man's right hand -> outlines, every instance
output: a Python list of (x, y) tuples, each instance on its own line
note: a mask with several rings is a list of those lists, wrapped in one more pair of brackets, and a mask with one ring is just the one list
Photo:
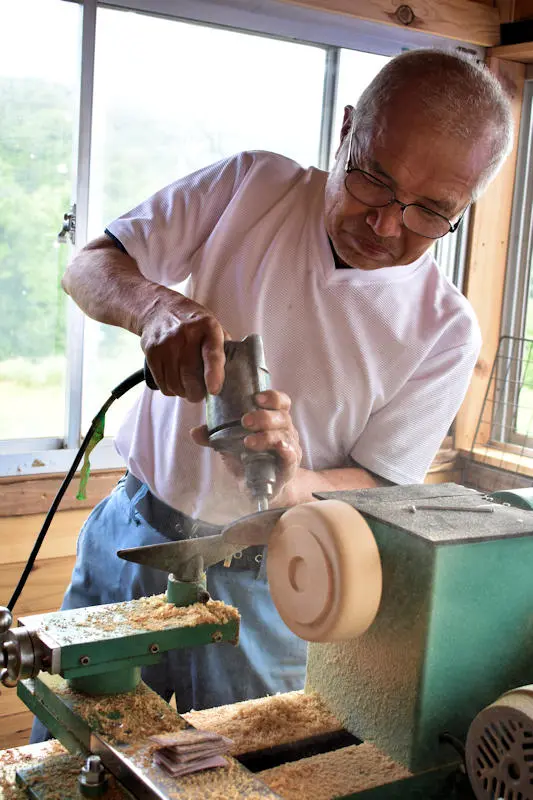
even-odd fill
[(201, 402), (207, 393), (217, 394), (223, 386), (225, 358), (224, 342), (229, 336), (212, 313), (208, 309), (184, 296), (176, 294), (172, 301), (159, 299), (142, 325), (141, 345), (154, 380), (163, 394), (167, 396), (180, 396), (192, 402)]

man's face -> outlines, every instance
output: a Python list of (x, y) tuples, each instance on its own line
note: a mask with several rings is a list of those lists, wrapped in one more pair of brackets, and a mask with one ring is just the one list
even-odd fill
[[(471, 201), (474, 188), (489, 159), (488, 141), (467, 142), (441, 134), (409, 109), (408, 104), (400, 110), (392, 111), (380, 120), (379, 133), (362, 142), (355, 137), (351, 165), (367, 171), (390, 187), (401, 202), (420, 204), (454, 222)], [(326, 228), (338, 257), (349, 266), (370, 270), (412, 263), (433, 245), (433, 240), (412, 232), (402, 224), (402, 209), (397, 203), (381, 208), (370, 207), (355, 199), (347, 192), (344, 182), (349, 140), (351, 109), (346, 108), (340, 149), (326, 185), (325, 212)]]

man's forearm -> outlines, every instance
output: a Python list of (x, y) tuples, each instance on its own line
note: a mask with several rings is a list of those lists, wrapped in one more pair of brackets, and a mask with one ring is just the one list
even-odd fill
[(138, 335), (142, 333), (143, 322), (169, 293), (176, 295), (172, 290), (149, 281), (140, 272), (135, 261), (127, 254), (118, 249), (107, 237), (101, 237), (82, 249), (69, 266), (63, 278), (62, 285), (64, 289), (87, 315), (100, 322), (120, 327)]
[(331, 469), (320, 471), (314, 471), (300, 468), (295, 479), (285, 486), (275, 504), (279, 506), (285, 505), (290, 506), (312, 501), (314, 492), (327, 492), (377, 487), (391, 484), (387, 481), (360, 467), (348, 467), (346, 468)]

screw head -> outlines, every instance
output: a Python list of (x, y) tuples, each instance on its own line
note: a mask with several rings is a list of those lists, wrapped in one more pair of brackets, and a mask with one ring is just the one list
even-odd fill
[(79, 662), (82, 666), (86, 666), (90, 664), (90, 657), (86, 655), (79, 657)]

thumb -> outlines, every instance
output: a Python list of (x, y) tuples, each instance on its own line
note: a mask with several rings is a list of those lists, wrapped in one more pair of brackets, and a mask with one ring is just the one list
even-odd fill
[(202, 426), (195, 427), (190, 430), (191, 437), (196, 444), (205, 447), (209, 447), (207, 425), (200, 425)]

